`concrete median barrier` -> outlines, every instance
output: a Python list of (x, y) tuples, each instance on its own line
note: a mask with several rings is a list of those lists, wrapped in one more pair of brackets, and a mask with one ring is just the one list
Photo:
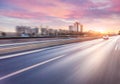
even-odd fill
[(50, 41), (42, 42), (35, 44), (36, 43), (30, 44), (21, 45), (17, 46), (9, 47), (1, 48), (0, 51), (0, 56), (7, 54), (18, 52), (20, 52), (30, 50), (43, 48), (53, 46), (67, 44), (77, 42), (85, 41), (90, 40), (96, 39), (99, 37), (93, 37), (91, 38), (76, 38), (66, 39), (62, 39), (51, 41), (53, 40)]

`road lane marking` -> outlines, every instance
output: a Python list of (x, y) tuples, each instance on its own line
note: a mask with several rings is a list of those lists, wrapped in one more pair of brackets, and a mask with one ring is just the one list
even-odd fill
[[(9, 46), (13, 46), (11, 45), (16, 46), (28, 44), (37, 43), (52, 41), (63, 40), (65, 39), (56, 39), (54, 40), (50, 40), (38, 41), (26, 42), (17, 43), (7, 44), (0, 44), (0, 47)], [(75, 38), (70, 38), (68, 39), (67, 40), (73, 39), (77, 39)], [(97, 40), (98, 40), (98, 39), (97, 38)]]
[[(39, 50), (26, 51), (26, 52), (17, 53), (17, 54), (5, 55), (5, 56), (0, 56), (0, 60), (2, 60), (2, 59), (8, 59), (9, 58), (17, 57), (22, 55), (31, 54), (31, 53), (36, 53), (36, 52), (39, 52), (47, 49), (51, 49), (51, 47), (40, 49)], [(87, 44), (83, 46), (82, 44), (81, 48), (87, 46), (94, 44), (94, 43), (91, 43), (91, 41), (89, 42)], [(74, 44), (67, 44), (67, 45), (62, 45), (63, 47), (69, 46)], [(79, 43), (76, 43), (76, 44), (79, 44)], [(95, 43), (96, 43), (96, 42)], [(83, 43), (82, 43), (83, 44)], [(53, 48), (53, 47), (52, 48)]]
[[(42, 65), (50, 62), (61, 58), (67, 55), (63, 55), (53, 58), (50, 59), (36, 64), (22, 69), (11, 73), (6, 75), (2, 77), (0, 77), (0, 80), (4, 80), (5, 79), (16, 75), (24, 72), (34, 68)], [(98, 45), (97, 44), (97, 46), (98, 46)]]
[[(38, 52), (49, 49), (54, 48), (52, 47), (48, 47), (50, 48), (45, 48), (37, 50), (28, 51), (19, 53), (9, 55), (1, 56), (0, 55), (0, 60), (11, 58), (20, 56), (30, 54)], [(81, 48), (84, 47), (89, 46), (91, 44), (86, 44), (88, 45), (81, 46)]]
[(0, 77), (0, 80), (4, 80), (5, 79), (16, 75), (24, 72), (37, 67), (42, 65), (53, 61), (61, 58), (65, 56), (66, 55), (60, 55), (62, 56), (58, 56), (54, 58), (52, 58), (48, 60), (38, 63), (28, 67), (22, 69), (9, 74), (2, 77)]
[(28, 54), (39, 52), (47, 49), (45, 48), (46, 49), (42, 49), (30, 51), (20, 53), (9, 55), (4, 56), (0, 56), (0, 60), (3, 59), (11, 58), (23, 55)]
[[(50, 40), (38, 41), (26, 42), (17, 43), (7, 44), (1, 44), (0, 47), (11, 46), (16, 46), (29, 44), (36, 44), (41, 43), (54, 41), (65, 40), (65, 39), (54, 39), (55, 40)], [(70, 39), (66, 39), (67, 40), (73, 39), (75, 38), (68, 38)]]
[(0, 47), (9, 46), (15, 46), (19, 45), (32, 44), (44, 42), (53, 41), (57, 41), (55, 40), (46, 40), (44, 41), (38, 41), (26, 42), (17, 43), (9, 44), (1, 44)]

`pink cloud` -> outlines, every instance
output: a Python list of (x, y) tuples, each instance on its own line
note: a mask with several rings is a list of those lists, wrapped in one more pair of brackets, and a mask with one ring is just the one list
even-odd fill
[[(107, 0), (104, 2), (105, 3), (101, 2), (105, 0), (101, 0), (99, 3), (93, 3), (92, 0), (0, 0), (0, 16), (7, 16), (12, 18), (16, 18), (23, 19), (27, 20), (34, 24), (38, 24), (38, 25), (42, 23), (42, 22), (46, 24), (47, 22), (51, 25), (55, 25), (60, 26), (66, 24), (65, 21), (65, 20), (69, 22), (69, 20), (72, 21), (77, 20), (84, 21), (89, 24), (95, 26), (94, 24), (97, 23), (102, 25), (106, 25), (110, 20), (106, 20), (106, 18), (113, 20), (114, 17), (110, 17), (114, 15), (115, 15), (115, 17), (119, 19), (120, 12), (120, 4), (119, 0), (108, 0), (109, 1), (110, 2), (106, 2)], [(99, 19), (101, 19), (101, 20), (106, 22), (107, 23), (97, 22), (95, 21)], [(119, 22), (119, 20), (118, 21), (114, 20), (113, 22)], [(12, 24), (15, 22), (9, 22)], [(93, 0), (96, 1), (98, 0)], [(92, 24), (90, 23), (93, 22)], [(7, 19), (6, 20), (7, 22)], [(106, 27), (107, 29), (107, 26)]]
[[(119, 12), (120, 10), (120, 5), (119, 0), (111, 0), (112, 6), (111, 8), (106, 8), (109, 3), (110, 2), (104, 3), (94, 3), (90, 0), (84, 0), (86, 1), (80, 0), (8, 0), (7, 3), (15, 7), (20, 8), (22, 9), (20, 10), (5, 10), (1, 12), (2, 11), (0, 11), (2, 15), (11, 16), (11, 17), (26, 18), (34, 19), (39, 18), (37, 19), (46, 18), (47, 20), (47, 17), (60, 18), (65, 18), (63, 19), (70, 18), (77, 18), (75, 19), (79, 18), (90, 17), (96, 16), (100, 17), (101, 16), (105, 16), (105, 18), (108, 13), (109, 15), (115, 12)], [(7, 14), (5, 13), (8, 12)]]
[(114, 6), (110, 9), (114, 12), (119, 12), (120, 14), (120, 1), (118, 0), (112, 0), (112, 4)]
[[(18, 7), (22, 8), (30, 13), (35, 13), (33, 14), (39, 13), (37, 14), (42, 13), (46, 15), (54, 17), (65, 18), (67, 14), (68, 15), (70, 13), (69, 9), (65, 8), (66, 5), (68, 6), (70, 5), (65, 4), (56, 0), (49, 0), (51, 1), (47, 0), (43, 0), (39, 1), (35, 0), (28, 0), (30, 1), (26, 0), (9, 0), (9, 3), (17, 7)], [(52, 1), (52, 5), (51, 3)], [(15, 11), (17, 11), (16, 9)]]
[(16, 11), (8, 10), (9, 11), (4, 10), (0, 10), (0, 13), (1, 15), (10, 17), (24, 19), (34, 19), (32, 18), (36, 19), (40, 17), (44, 17), (43, 16), (45, 17), (45, 14), (39, 13), (40, 14), (35, 13), (37, 14), (33, 13), (25, 12), (20, 11)]

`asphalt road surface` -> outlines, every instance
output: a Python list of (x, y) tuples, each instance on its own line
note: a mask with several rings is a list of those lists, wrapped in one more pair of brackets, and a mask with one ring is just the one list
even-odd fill
[(22, 52), (17, 53), (8, 55), (6, 56), (0, 56), (0, 84), (120, 84), (120, 37), (118, 36), (114, 36), (116, 37), (112, 37), (108, 40), (99, 39), (95, 40), (88, 41), (63, 45), (45, 48), (37, 50)]
[[(47, 42), (56, 41), (61, 40), (65, 40), (63, 39), (57, 39), (55, 40), (50, 40), (38, 41), (33, 41), (27, 42), (15, 43), (2, 44), (0, 44), (0, 48), (6, 48), (11, 47), (12, 48), (14, 46), (20, 46), (30, 44), (28, 45), (33, 44), (37, 44)], [(72, 37), (71, 39), (73, 39)], [(70, 39), (70, 38), (69, 37), (69, 39)]]

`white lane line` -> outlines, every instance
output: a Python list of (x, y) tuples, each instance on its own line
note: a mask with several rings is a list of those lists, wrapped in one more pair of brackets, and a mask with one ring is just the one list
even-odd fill
[(17, 43), (7, 44), (1, 44), (0, 47), (8, 46), (17, 45), (15, 46), (20, 45), (31, 44), (40, 43), (47, 42), (51, 41), (49, 42), (54, 41), (63, 40), (65, 39), (58, 39), (54, 40), (50, 40), (38, 41), (26, 42)]
[(23, 55), (34, 53), (39, 52), (47, 49), (45, 48), (46, 49), (42, 49), (30, 51), (20, 53), (9, 55), (4, 56), (0, 56), (0, 60), (3, 59), (11, 58)]
[(60, 39), (48, 40), (38, 41), (26, 42), (17, 43), (7, 44), (0, 44), (0, 47), (10, 46), (14, 45), (13, 46), (15, 45), (16, 46), (28, 44), (33, 44), (40, 43), (47, 42), (51, 41), (49, 42), (53, 41), (57, 41), (62, 40), (60, 41), (65, 40), (69, 40), (73, 39), (73, 40), (77, 38), (69, 38), (67, 39)]
[[(39, 49), (39, 50), (32, 50), (32, 51), (21, 52), (22, 53), (12, 54), (12, 55), (0, 56), (0, 60), (2, 60), (2, 59), (8, 59), (8, 58), (18, 57), (18, 56), (26, 55), (26, 54), (36, 53), (36, 52), (40, 52), (40, 51), (46, 50), (46, 49), (50, 49), (54, 47), (44, 48), (43, 49)], [(91, 44), (91, 41), (85, 44), (84, 46), (81, 46), (81, 47), (89, 46)], [(66, 47), (67, 46), (73, 45), (73, 44), (62, 45), (64, 47), (65, 46)], [(74, 44), (81, 44), (81, 43), (74, 43)], [(83, 43), (82, 43), (83, 44)], [(94, 43), (93, 44), (94, 44)]]
[(34, 68), (42, 65), (50, 62), (61, 58), (65, 56), (66, 55), (63, 55), (53, 58), (50, 59), (36, 64), (22, 69), (9, 74), (2, 77), (0, 77), (0, 80), (4, 80), (5, 79), (16, 75), (24, 72)]
[(50, 40), (46, 40), (44, 41), (38, 41), (26, 42), (17, 43), (7, 44), (1, 44), (0, 47), (7, 46), (17, 45), (28, 44), (35, 43), (39, 43), (48, 41), (52, 41)]
[(27, 44), (40, 42), (42, 41), (34, 41), (32, 42), (23, 42), (19, 43), (7, 44), (1, 44), (0, 47), (8, 46), (17, 45)]

